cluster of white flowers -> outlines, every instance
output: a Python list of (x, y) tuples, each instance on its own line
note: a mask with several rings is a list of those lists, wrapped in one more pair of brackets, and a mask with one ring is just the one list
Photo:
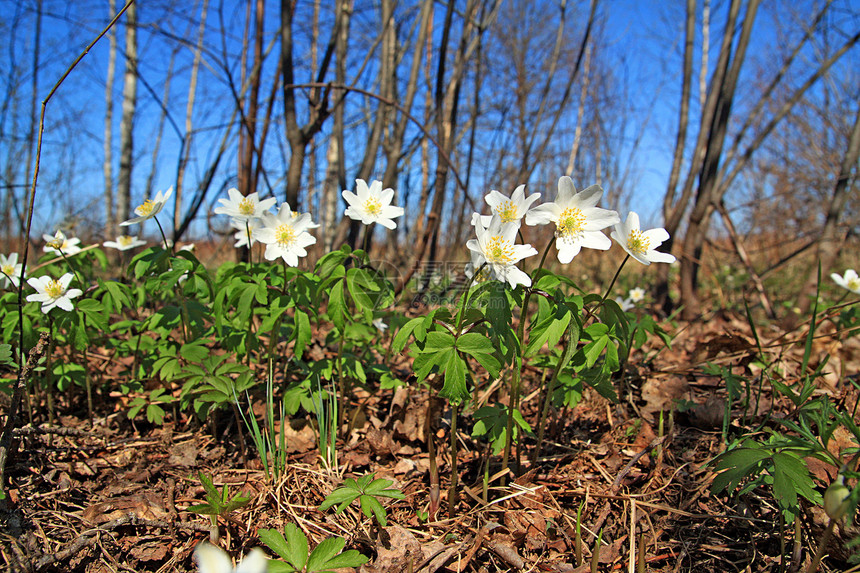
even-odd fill
[[(236, 188), (228, 190), (229, 199), (220, 199), (221, 206), (215, 209), (214, 213), (231, 216), (231, 226), (237, 230), (234, 236), (236, 240), (235, 247), (251, 247), (256, 241), (266, 245), (264, 256), (267, 260), (283, 259), (289, 266), (297, 266), (299, 257), (307, 256), (307, 247), (316, 243), (316, 238), (310, 234), (310, 230), (320, 226), (312, 221), (310, 213), (293, 212), (288, 203), (282, 203), (275, 214), (269, 210), (277, 203), (275, 198), (260, 200), (256, 192), (243, 196)], [(342, 195), (348, 204), (344, 214), (367, 225), (378, 223), (389, 229), (397, 228), (393, 219), (404, 215), (404, 208), (390, 205), (395, 195), (392, 189), (382, 189), (381, 181), (373, 181), (369, 186), (363, 179), (356, 179), (356, 193), (344, 190)]]
[(612, 243), (602, 230), (614, 225), (611, 236), (631, 257), (646, 265), (652, 262), (674, 262), (674, 256), (656, 250), (669, 236), (664, 228), (640, 231), (638, 214), (631, 212), (623, 224), (617, 212), (596, 207), (604, 192), (597, 184), (578, 192), (569, 176), (562, 176), (558, 182), (558, 191), (555, 201), (532, 207), (541, 194), (525, 195), (525, 186), (519, 186), (509, 198), (497, 191), (492, 191), (484, 198), (493, 211), (491, 215), (473, 214), (472, 223), (475, 227), (476, 237), (467, 243), (472, 256), (465, 273), (470, 277), (481, 269), (478, 280), (493, 279), (508, 283), (513, 287), (519, 284), (530, 287), (531, 281), (528, 275), (515, 266), (523, 258), (537, 254), (536, 250), (529, 244), (518, 245), (514, 242), (522, 221), (531, 226), (555, 223), (555, 243), (559, 263), (568, 264), (584, 247), (599, 250), (608, 250)]

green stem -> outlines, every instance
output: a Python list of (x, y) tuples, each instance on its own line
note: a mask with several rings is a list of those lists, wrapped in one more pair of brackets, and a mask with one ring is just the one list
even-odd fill
[(246, 218), (245, 223), (246, 232), (248, 240), (248, 254), (247, 256), (249, 267), (252, 263), (252, 249), (251, 232), (248, 218), (247, 220)]
[(83, 276), (79, 272), (75, 265), (73, 265), (62, 250), (59, 250), (60, 255), (66, 263), (71, 269), (73, 273), (82, 286), (86, 285), (86, 283), (83, 279)]
[(458, 504), (458, 494), (457, 490), (458, 486), (457, 429), (458, 403), (452, 401), (451, 406), (451, 427), (450, 440), (451, 462), (451, 473), (450, 484), (448, 492), (448, 514), (450, 519), (456, 518), (456, 507)]
[[(46, 354), (46, 368), (45, 372), (46, 380), (46, 398), (48, 413), (49, 424), (54, 426), (54, 412), (52, 358), (55, 345), (55, 338), (53, 334), (54, 321), (50, 314), (48, 314), (49, 324), (49, 334), (50, 334), (48, 350)], [(49, 433), (48, 440), (49, 447), (52, 441), (52, 437)]]
[[(533, 290), (527, 289), (524, 298), (518, 331), (518, 340), (520, 347), (520, 351), (512, 370), (510, 395), (508, 413), (506, 424), (505, 445), (503, 453), (502, 469), (508, 469), (513, 440), (513, 422), (514, 412), (519, 406), (521, 379), (521, 373), (524, 359), (525, 345), (524, 341), (525, 325), (530, 300)], [(547, 243), (538, 266), (533, 273), (533, 280), (537, 278), (542, 270), (549, 251), (554, 242), (554, 237)], [(518, 461), (519, 459), (519, 446), (518, 448)]]
[(602, 299), (601, 303), (606, 300), (609, 295), (625, 264), (630, 257), (629, 253), (622, 262), (615, 274), (613, 278)]
[(162, 226), (158, 220), (156, 215), (153, 218), (161, 234), (163, 240), (163, 244), (166, 250), (169, 248), (172, 256), (174, 252), (175, 245), (171, 245), (169, 244)]

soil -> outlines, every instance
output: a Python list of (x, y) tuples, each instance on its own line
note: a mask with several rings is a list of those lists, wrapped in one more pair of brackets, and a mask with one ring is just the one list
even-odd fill
[[(730, 441), (747, 432), (763, 441), (781, 418), (790, 418), (796, 407), (766, 384), (757, 391), (756, 339), (744, 318), (719, 312), (695, 324), (666, 325), (675, 339), (669, 349), (650, 339), (614, 382), (620, 398), (616, 405), (589, 389), (575, 408), (553, 412), (539, 459), (532, 461), (536, 440), (529, 436), (511, 459), (511, 472), (501, 471), (501, 456), (492, 456), (486, 494), (483, 476), (487, 444), (470, 436), (470, 411), (459, 414), (458, 499), (446, 499), (452, 468), (449, 447), (451, 412), (447, 404), (434, 404), (428, 427), (429, 390), (413, 384), (394, 390), (357, 392), (352, 399), (347, 435), (339, 442), (337, 466), (325, 467), (320, 460), (316, 435), (309, 420), (299, 415), (290, 420), (287, 435), (288, 462), (282, 476), (268, 478), (246, 435), (244, 456), (238, 430), (228, 409), (203, 427), (185, 413), (169, 414), (161, 426), (127, 419), (128, 405), (118, 396), (99, 396), (95, 420), (89, 421), (84, 396), (57, 396), (60, 417), (55, 423), (18, 428), (15, 452), (7, 464), (7, 498), (0, 509), (0, 553), (8, 571), (137, 572), (195, 571), (193, 547), (215, 535), (208, 516), (187, 511), (189, 506), (205, 502), (199, 472), (251, 501), (217, 521), (218, 544), (235, 559), (261, 544), (257, 530), (296, 524), (313, 545), (337, 535), (370, 559), (361, 572), (628, 571), (677, 572), (806, 570), (829, 521), (821, 509), (802, 500), (798, 525), (781, 527), (780, 511), (768, 486), (733, 495), (711, 492), (713, 459), (725, 449), (723, 421)], [(860, 342), (822, 326), (813, 346), (810, 370), (826, 360), (817, 392), (848, 408), (858, 400)], [(406, 494), (404, 500), (386, 500), (387, 527), (380, 527), (354, 504), (339, 513), (317, 509), (329, 493), (346, 479), (372, 472)], [(806, 326), (792, 331), (759, 328), (769, 360), (781, 362), (782, 381), (789, 385), (799, 381)], [(836, 526), (821, 571), (848, 571), (854, 528)], [(752, 382), (750, 404), (734, 398), (727, 411), (725, 381), (702, 373), (706, 363), (722, 366)], [(528, 371), (521, 409), (533, 428), (537, 426), (540, 380)], [(433, 438), (441, 483), (440, 509), (431, 515), (428, 440)], [(837, 469), (812, 458), (807, 463), (822, 494)], [(486, 395), (504, 403), (508, 395), (485, 379)], [(397, 367), (404, 381), (410, 382), (410, 361), (404, 356)], [(90, 368), (109, 368), (96, 352), (89, 356)], [(848, 433), (835, 435), (833, 444), (853, 445)]]

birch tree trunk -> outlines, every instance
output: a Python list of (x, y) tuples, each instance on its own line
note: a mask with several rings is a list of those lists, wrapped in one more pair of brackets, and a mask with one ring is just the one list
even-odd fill
[(116, 221), (128, 220), (130, 212), (131, 181), (133, 162), (133, 128), (136, 105), (137, 91), (137, 28), (136, 3), (132, 3), (126, 11), (126, 26), (125, 43), (126, 61), (124, 75), (122, 114), (120, 129), (120, 160), (117, 184)]
[[(113, 90), (115, 75), (117, 44), (116, 32), (113, 28), (108, 31), (109, 49), (108, 62), (106, 76), (105, 99), (104, 160), (103, 165), (105, 212), (105, 220), (104, 233), (105, 237), (112, 237), (116, 230), (117, 223), (114, 211), (113, 176), (112, 168), (113, 160), (112, 152), (113, 140), (112, 130), (113, 116)], [(109, 18), (113, 19), (116, 12), (116, 0), (109, 0)]]

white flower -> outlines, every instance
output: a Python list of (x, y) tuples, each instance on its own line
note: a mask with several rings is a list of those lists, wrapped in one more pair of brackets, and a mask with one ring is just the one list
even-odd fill
[[(231, 218), (231, 225), (236, 231), (233, 236), (237, 241), (234, 246), (235, 248), (246, 247), (250, 247), (257, 241), (256, 237), (256, 233), (262, 226), (262, 221), (258, 218), (253, 218), (246, 221), (239, 221)], [(250, 245), (249, 242), (249, 231), (250, 233)]]
[(392, 206), (391, 202), (394, 196), (394, 191), (390, 188), (383, 190), (381, 181), (372, 181), (370, 187), (363, 179), (356, 179), (356, 193), (345, 190), (341, 194), (350, 206), (345, 211), (345, 215), (355, 220), (359, 220), (366, 225), (378, 223), (389, 229), (396, 229), (396, 224), (392, 219), (403, 215), (405, 210), (401, 207)]
[(12, 253), (8, 256), (0, 254), (0, 282), (0, 288), (8, 288), (10, 284), (17, 288), (20, 283), (20, 278), (22, 267), (18, 262), (18, 253)]
[[(527, 199), (525, 196), (525, 185), (520, 185), (514, 191), (510, 198), (498, 191), (493, 190), (485, 196), (486, 203), (491, 207), (493, 214), (498, 214), (501, 218), (503, 223), (515, 222), (520, 226), (522, 218), (529, 212), (532, 204), (540, 198), (540, 193), (531, 194)], [(480, 215), (482, 222), (485, 227), (489, 226), (492, 215)]]
[(646, 293), (644, 289), (639, 287), (635, 287), (629, 291), (628, 295), (629, 299), (632, 303), (637, 303), (643, 301)]
[(120, 223), (121, 226), (126, 226), (141, 222), (151, 218), (158, 214), (163, 208), (166, 202), (173, 192), (173, 188), (171, 186), (163, 195), (160, 190), (153, 199), (148, 199), (134, 210), (136, 217)]
[(500, 282), (506, 282), (514, 288), (519, 284), (531, 286), (531, 278), (524, 272), (516, 267), (516, 263), (526, 257), (536, 255), (536, 249), (529, 244), (519, 245), (514, 243), (519, 227), (516, 222), (503, 223), (499, 214), (494, 214), (491, 218), (489, 227), (485, 228), (482, 221), (478, 219), (475, 226), (477, 239), (472, 239), (467, 242), (467, 248), (479, 257), (472, 256), (472, 273), (486, 263), (484, 270), (489, 271), (489, 277)]
[(183, 251), (194, 252), (197, 246), (193, 243), (189, 243), (184, 245), (179, 248), (179, 251)]
[(608, 251), (612, 242), (600, 231), (619, 222), (618, 212), (595, 207), (596, 203), (602, 198), (603, 190), (599, 185), (593, 185), (578, 193), (570, 177), (564, 176), (558, 180), (558, 194), (555, 201), (543, 204), (533, 209), (526, 214), (525, 220), (527, 225), (540, 225), (552, 222), (556, 224), (555, 236), (559, 262), (566, 265), (579, 253), (582, 247)]
[(619, 305), (622, 311), (627, 312), (635, 308), (635, 306), (631, 298), (626, 299), (622, 299), (620, 296), (615, 298), (615, 300)]
[(194, 552), (195, 560), (197, 561), (199, 573), (267, 573), (267, 559), (263, 551), (259, 548), (255, 548), (245, 556), (238, 565), (234, 568), (228, 555), (221, 549), (205, 542), (197, 545)]
[(280, 257), (290, 266), (298, 266), (298, 257), (303, 257), (307, 255), (306, 247), (316, 243), (316, 239), (306, 231), (314, 226), (309, 213), (294, 216), (288, 204), (284, 202), (279, 209), (278, 214), (264, 213), (262, 217), (262, 227), (256, 231), (256, 240), (267, 245), (264, 255), (267, 260), (274, 260)]
[(35, 289), (38, 293), (28, 295), (26, 299), (29, 302), (42, 302), (42, 312), (46, 314), (56, 306), (64, 310), (69, 311), (73, 310), (73, 305), (71, 299), (80, 296), (83, 292), (79, 289), (69, 289), (68, 287), (71, 281), (74, 277), (72, 273), (67, 273), (55, 281), (49, 276), (44, 276), (27, 279), (28, 284)]
[(107, 241), (103, 243), (103, 246), (123, 251), (129, 250), (137, 247), (146, 245), (146, 241), (140, 240), (137, 236), (121, 235), (116, 238), (116, 241)]
[(381, 317), (372, 321), (372, 325), (381, 333), (383, 333), (388, 329), (388, 325), (384, 322), (382, 318)]
[(263, 200), (259, 200), (258, 193), (254, 192), (244, 197), (235, 187), (228, 190), (229, 199), (218, 199), (222, 206), (214, 208), (216, 214), (230, 215), (234, 220), (241, 222), (254, 218), (259, 218), (272, 207), (277, 203), (276, 197)]
[(53, 252), (68, 256), (74, 255), (80, 252), (81, 248), (79, 247), (80, 239), (76, 238), (67, 238), (59, 229), (53, 236), (44, 233), (43, 238), (47, 244), (43, 247), (44, 252)]
[(856, 294), (860, 294), (860, 278), (854, 269), (849, 269), (845, 271), (844, 276), (841, 276), (835, 273), (831, 274), (831, 277), (837, 285)]
[(616, 224), (610, 235), (629, 255), (641, 263), (647, 265), (653, 262), (673, 263), (676, 259), (673, 255), (654, 250), (670, 237), (668, 233), (664, 228), (657, 228), (641, 232), (638, 214), (630, 212), (625, 222)]

